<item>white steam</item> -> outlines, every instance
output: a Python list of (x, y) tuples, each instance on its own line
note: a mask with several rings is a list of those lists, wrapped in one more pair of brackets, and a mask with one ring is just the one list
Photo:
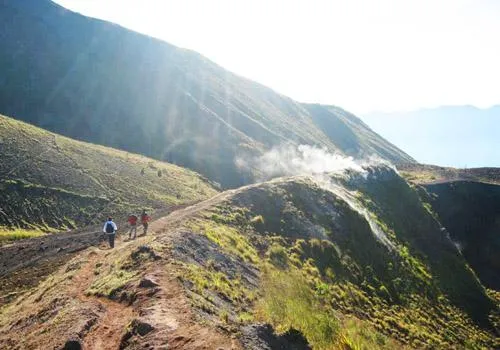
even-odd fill
[(240, 168), (247, 169), (252, 169), (259, 174), (259, 180), (266, 180), (281, 176), (306, 175), (314, 175), (334, 172), (339, 173), (345, 170), (350, 169), (362, 173), (366, 170), (351, 157), (347, 157), (342, 155), (328, 152), (328, 150), (308, 145), (301, 145), (297, 146), (291, 145), (287, 145), (272, 149), (261, 156), (251, 160), (240, 158), (236, 158), (236, 163)]
[(309, 176), (322, 188), (331, 192), (348, 204), (350, 208), (363, 216), (368, 223), (374, 236), (388, 248), (392, 250), (394, 246), (385, 233), (373, 219), (369, 211), (360, 204), (356, 197), (356, 193), (347, 189), (333, 177), (332, 173), (342, 176), (349, 170), (363, 176), (367, 175), (366, 167), (372, 165), (382, 165), (394, 168), (391, 163), (375, 155), (359, 162), (351, 157), (329, 152), (325, 149), (307, 145), (286, 145), (271, 150), (259, 157), (252, 159), (246, 159), (240, 158), (236, 159), (236, 164), (241, 168), (258, 173), (259, 180), (263, 181), (282, 176), (293, 176), (298, 175)]

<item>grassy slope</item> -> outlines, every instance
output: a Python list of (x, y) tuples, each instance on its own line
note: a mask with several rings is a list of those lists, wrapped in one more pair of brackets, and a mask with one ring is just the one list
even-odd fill
[[(429, 206), (421, 200), (418, 192), (388, 169), (373, 169), (366, 177), (351, 175), (349, 179), (334, 177), (334, 182), (353, 191), (356, 202), (369, 210), (370, 216), (383, 230), (395, 248), (390, 250), (376, 239), (366, 219), (339, 197), (306, 178), (279, 179), (226, 193), (193, 207), (172, 214), (157, 231), (157, 235), (119, 246), (114, 252), (102, 254), (90, 264), (89, 287), (83, 290), (90, 297), (108, 298), (122, 302), (122, 308), (129, 304), (145, 322), (151, 322), (157, 330), (142, 337), (131, 335), (130, 344), (152, 344), (162, 339), (161, 318), (149, 316), (168, 297), (160, 293), (137, 287), (144, 275), (159, 279), (163, 271), (176, 275), (184, 287), (199, 324), (224, 330), (239, 337), (245, 347), (250, 348), (251, 329), (259, 322), (269, 322), (278, 333), (290, 334), (290, 328), (299, 331), (315, 349), (333, 349), (467, 348), (472, 349), (499, 347), (487, 316), (495, 316), (497, 309), (453, 245), (442, 232)], [(9, 333), (13, 330), (29, 344), (54, 341), (63, 342), (71, 336), (79, 324), (71, 328), (60, 326), (77, 315), (82, 322), (92, 317), (99, 324), (99, 316), (85, 310), (90, 304), (69, 302), (66, 292), (72, 286), (67, 275), (80, 276), (79, 270), (94, 253), (85, 252), (46, 281), (36, 290), (5, 307), (0, 318), (0, 342), (8, 343)], [(85, 339), (92, 330), (81, 326), (76, 337)], [(59, 330), (63, 336), (52, 337)], [(403, 209), (407, 211), (406, 216), (400, 216)]]
[(216, 191), (206, 180), (194, 172), (172, 165), (125, 152), (72, 140), (0, 115), (0, 227), (34, 229), (49, 231), (56, 229), (74, 228), (102, 221), (106, 215), (127, 216), (129, 211), (138, 211), (142, 208), (157, 208), (196, 201), (212, 196)]
[[(338, 108), (304, 105), (254, 82), (235, 75), (194, 52), (180, 49), (163, 42), (99, 20), (88, 18), (64, 10), (46, 0), (34, 3), (24, 0), (6, 2), (1, 4), (0, 19), (6, 25), (0, 40), (3, 49), (0, 53), (0, 69), (3, 77), (0, 81), (0, 112), (13, 116), (67, 136), (151, 156), (191, 168), (227, 186), (235, 187), (250, 182), (254, 174), (242, 171), (235, 166), (234, 158), (241, 155), (250, 156), (258, 154), (267, 148), (287, 142), (312, 144), (356, 156), (376, 154), (393, 161), (413, 161), (410, 157), (371, 131), (360, 121)], [(109, 129), (120, 131), (110, 135)]]
[[(231, 258), (245, 262), (246, 268), (237, 269), (220, 263), (220, 257), (212, 253), (212, 259), (195, 261), (186, 259), (190, 275), (184, 277), (186, 284), (198, 297), (192, 300), (203, 313), (214, 313), (223, 319), (268, 321), (279, 331), (284, 332), (292, 328), (300, 330), (316, 349), (348, 344), (362, 348), (401, 348), (403, 343), (415, 347), (433, 347), (448, 348), (452, 346), (474, 348), (498, 346), (488, 317), (497, 313), (498, 306), (490, 298), (462, 257), (442, 232), (439, 224), (415, 190), (392, 174), (383, 182), (358, 179), (348, 185), (357, 191), (359, 203), (370, 209), (371, 215), (390, 238), (396, 248), (392, 253), (375, 239), (366, 221), (337, 197), (306, 180), (296, 180), (269, 183), (250, 188), (206, 211), (187, 225), (187, 229), (205, 236)], [(246, 269), (260, 270), (262, 290), (256, 291), (252, 286)], [(232, 302), (221, 307), (217, 301), (218, 297)], [(373, 179), (385, 176), (373, 173)], [(408, 212), (402, 217), (401, 210)]]

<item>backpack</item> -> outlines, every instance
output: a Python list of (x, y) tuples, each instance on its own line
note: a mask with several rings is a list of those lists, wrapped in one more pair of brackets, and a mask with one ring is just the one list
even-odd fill
[(112, 223), (110, 222), (109, 221), (106, 225), (105, 231), (107, 232), (105, 233), (114, 233), (114, 228)]

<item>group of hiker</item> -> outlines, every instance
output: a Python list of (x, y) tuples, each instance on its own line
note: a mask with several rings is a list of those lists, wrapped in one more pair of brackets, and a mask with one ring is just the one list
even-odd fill
[[(129, 230), (129, 239), (136, 239), (137, 233), (137, 224), (140, 218), (140, 223), (143, 227), (143, 235), (146, 235), (151, 217), (147, 214), (146, 210), (143, 210), (139, 218), (136, 214), (130, 214), (128, 218)], [(108, 217), (108, 218), (104, 225), (103, 230), (107, 237), (109, 242), (110, 248), (114, 248), (114, 244), (116, 233), (118, 228), (112, 217)]]

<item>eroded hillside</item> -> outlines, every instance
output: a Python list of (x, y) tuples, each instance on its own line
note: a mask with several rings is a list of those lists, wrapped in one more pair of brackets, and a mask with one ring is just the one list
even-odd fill
[(489, 296), (418, 192), (388, 167), (370, 167), (361, 172), (348, 171), (314, 178), (304, 177), (283, 178), (222, 193), (206, 201), (175, 212), (153, 224), (154, 235), (131, 242), (120, 243), (113, 252), (94, 248), (84, 251), (33, 290), (1, 308), (0, 344), (12, 348), (83, 346), (94, 348), (105, 346), (136, 349), (144, 347), (178, 349), (224, 348), (269, 349), (278, 347), (304, 349), (357, 348), (498, 348), (494, 325), (498, 319), (498, 306)]

